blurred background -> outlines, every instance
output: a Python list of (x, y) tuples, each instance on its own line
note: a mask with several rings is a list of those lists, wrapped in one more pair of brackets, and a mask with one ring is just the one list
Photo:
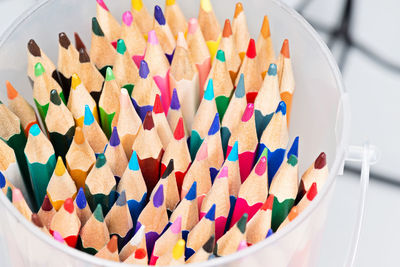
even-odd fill
[[(371, 178), (367, 200), (366, 214), (361, 234), (356, 266), (398, 266), (398, 240), (400, 240), (400, 233), (398, 226), (400, 215), (395, 205), (400, 203), (400, 168), (397, 164), (398, 160), (397, 152), (400, 148), (400, 104), (400, 54), (399, 50), (400, 32), (400, 1), (394, 0), (375, 1), (371, 0), (283, 0), (289, 5), (293, 7), (307, 19), (318, 32), (330, 48), (340, 67), (350, 97), (352, 117), (352, 130), (350, 144), (360, 145), (367, 140), (378, 147), (381, 153), (381, 160), (371, 168)], [(354, 224), (356, 207), (359, 194), (359, 178), (360, 168), (359, 164), (346, 165), (344, 175), (338, 178), (334, 203), (331, 207), (333, 215), (342, 214), (343, 216), (329, 216), (330, 231), (324, 236), (326, 246), (322, 250), (318, 266), (341, 266), (348, 247), (348, 240), (352, 233), (350, 226)], [(20, 14), (41, 1), (37, 0), (0, 0), (0, 36)], [(242, 0), (247, 14), (246, 1)]]

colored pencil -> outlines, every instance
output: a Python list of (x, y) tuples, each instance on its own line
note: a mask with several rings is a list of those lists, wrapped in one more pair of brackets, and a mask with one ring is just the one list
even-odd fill
[(148, 35), (148, 40), (146, 49), (145, 60), (148, 64), (150, 71), (151, 75), (155, 82), (161, 93), (161, 98), (163, 107), (165, 112), (167, 113), (170, 102), (170, 98), (171, 92), (169, 86), (169, 70), (170, 66), (167, 57), (166, 57), (154, 30), (151, 30)]
[(286, 155), (286, 158), (289, 159), (291, 155), (295, 155), (298, 159), (298, 152), (299, 140), (299, 136), (296, 136), (294, 139), (292, 144)]
[(157, 189), (153, 196), (141, 213), (139, 217), (137, 222), (136, 229), (139, 229), (142, 225), (145, 226), (146, 245), (147, 247), (148, 257), (150, 258), (151, 254), (153, 250), (154, 244), (161, 234), (168, 223), (168, 217), (166, 209), (166, 204), (164, 200), (164, 189), (162, 184)]
[(184, 15), (178, 4), (177, 4), (175, 0), (166, 0), (165, 3), (165, 17), (170, 27), (172, 34), (177, 38), (179, 32), (185, 33), (187, 32), (188, 24)]
[(258, 59), (258, 63), (260, 67), (260, 68), (263, 80), (264, 79), (267, 72), (270, 67), (271, 64), (275, 63), (275, 54), (273, 46), (272, 41), (269, 23), (268, 16), (264, 16), (264, 17), (261, 29), (256, 44), (256, 48), (258, 52), (257, 59)]
[(71, 78), (72, 74), (76, 71), (79, 57), (79, 54), (75, 47), (71, 44), (70, 40), (64, 32), (60, 32), (59, 35), (58, 63), (58, 73), (64, 95), (67, 101), (69, 97), (70, 93), (71, 83)]
[(126, 156), (125, 152), (121, 144), (117, 129), (117, 127), (113, 127), (113, 130), (108, 144), (105, 149), (105, 152), (104, 152), (110, 167), (112, 171), (117, 182), (117, 184), (120, 180), (128, 165), (128, 160)]
[(99, 121), (96, 103), (85, 87), (78, 75), (75, 73), (73, 73), (71, 79), (71, 89), (67, 104), (68, 109), (70, 110), (72, 114), (76, 124), (76, 126), (82, 127), (84, 119), (84, 105), (88, 105), (91, 110), (93, 115), (98, 123)]
[(224, 256), (229, 255), (237, 251), (241, 242), (246, 240), (246, 225), (248, 218), (248, 214), (244, 213), (234, 226), (228, 231), (216, 242), (214, 250), (214, 254), (218, 256)]
[(59, 77), (55, 65), (47, 56), (41, 49), (33, 39), (30, 39), (27, 44), (28, 56), (27, 73), (30, 80), (31, 84), (35, 81), (36, 77), (35, 72), (35, 66), (39, 63), (47, 70), (49, 74), (55, 81), (59, 82)]
[(112, 66), (114, 63), (116, 55), (116, 52), (114, 48), (111, 44), (109, 39), (105, 36), (103, 31), (96, 17), (92, 17), (92, 32), (91, 39), (90, 58), (93, 63), (104, 77), (107, 68)]
[(149, 111), (146, 116), (132, 147), (132, 150), (137, 152), (139, 165), (143, 175), (148, 191), (151, 192), (157, 183), (160, 176), (160, 164), (164, 151), (159, 137), (155, 128), (153, 119), (152, 112)]
[(43, 123), (47, 115), (48, 110), (50, 101), (50, 92), (53, 88), (59, 93), (60, 97), (63, 101), (65, 103), (64, 95), (59, 84), (52, 78), (48, 75), (43, 66), (39, 61), (35, 66), (35, 74), (36, 78), (33, 87), (33, 99), (34, 101)]
[[(129, 242), (120, 250), (119, 257), (121, 262), (124, 262), (133, 255), (133, 259), (136, 251), (142, 249), (146, 250), (145, 228), (143, 225), (142, 225)], [(147, 257), (147, 253), (146, 251), (146, 255)]]
[(136, 18), (134, 21), (131, 11), (127, 11), (123, 13), (122, 17), (121, 40), (122, 38), (125, 42), (129, 55), (131, 55), (133, 60), (139, 69), (140, 61), (144, 59), (145, 52), (146, 48), (146, 41), (143, 36), (136, 22)]
[(146, 61), (142, 60), (140, 63), (139, 74), (139, 78), (135, 86), (135, 90), (133, 90), (131, 95), (133, 104), (135, 108), (137, 113), (143, 122), (148, 111), (152, 111), (153, 107), (154, 101), (156, 94), (161, 94), (155, 82), (151, 77), (149, 67)]
[[(249, 103), (254, 103), (254, 101), (260, 88), (261, 88), (263, 80), (261, 75), (260, 66), (258, 65), (256, 48), (254, 39), (250, 39), (245, 57), (239, 71), (238, 76), (243, 73), (245, 80), (246, 98)], [(235, 86), (239, 83), (239, 78), (236, 78)]]
[(68, 150), (73, 139), (74, 134), (75, 130), (75, 122), (73, 117), (71, 113), (62, 101), (55, 89), (50, 91), (50, 102), (49, 107), (45, 121), (46, 126), (48, 130), (50, 140), (55, 150), (56, 156), (60, 156), (64, 158)]
[(46, 189), (52, 175), (54, 169), (56, 165), (56, 159), (53, 147), (50, 142), (41, 131), (38, 125), (36, 124), (31, 127), (25, 149), (26, 160), (27, 162), (36, 203), (38, 207), (41, 205), (46, 194)]
[(217, 108), (215, 102), (213, 84), (213, 80), (209, 79), (206, 90), (204, 94), (203, 98), (197, 111), (193, 121), (190, 142), (190, 151), (192, 160), (194, 160), (195, 156), (207, 134), (208, 130), (209, 130), (214, 118), (214, 116), (217, 112)]
[(169, 262), (169, 263), (167, 264), (176, 266), (177, 265), (183, 265), (185, 262), (185, 253), (184, 255), (185, 249), (185, 240), (181, 239), (179, 240), (178, 240), (172, 250), (172, 258)]
[[(167, 211), (170, 213), (174, 210), (176, 206), (179, 202), (180, 201), (180, 197), (177, 185), (174, 167), (174, 161), (175, 160), (171, 159), (168, 164), (166, 168), (160, 178), (160, 179), (155, 187), (156, 188), (157, 188), (162, 184), (164, 188), (165, 194), (165, 199)], [(153, 190), (152, 194), (154, 194), (156, 190)]]
[(116, 49), (117, 52), (112, 70), (115, 76), (116, 81), (119, 86), (127, 89), (130, 96), (133, 90), (134, 86), (139, 76), (138, 68), (133, 61), (131, 56), (127, 50), (126, 44), (123, 39), (118, 39)]
[(130, 212), (133, 224), (135, 226), (139, 215), (145, 205), (147, 196), (147, 190), (146, 186), (141, 170), (140, 170), (136, 151), (133, 152), (128, 165), (118, 185), (117, 191), (120, 193), (125, 190), (126, 194), (127, 202)]
[(74, 199), (76, 195), (77, 191), (76, 187), (72, 179), (66, 169), (63, 162), (62, 158), (58, 157), (56, 166), (52, 176), (48, 184), (47, 189), (47, 194), (49, 199), (56, 211), (60, 209), (63, 204), (65, 199), (70, 198)]
[(113, 44), (120, 38), (121, 32), (121, 27), (119, 23), (113, 16), (106, 5), (103, 0), (96, 0), (97, 4), (96, 5), (96, 17), (105, 35)]
[(95, 254), (96, 257), (111, 261), (119, 262), (118, 248), (117, 237), (115, 236), (113, 236), (107, 244), (106, 246), (105, 246), (101, 249)]
[(40, 218), (36, 213), (32, 213), (31, 218), (31, 222), (41, 230), (48, 235), (51, 236), (48, 230), (43, 224)]
[(268, 192), (268, 184), (267, 161), (267, 150), (264, 150), (263, 154), (254, 167), (251, 173), (246, 181), (244, 181), (240, 188), (237, 200), (235, 206), (231, 221), (230, 223), (231, 227), (241, 218), (244, 213), (248, 213), (249, 221), (260, 208), (264, 202), (267, 198)]
[(117, 124), (120, 108), (119, 104), (120, 88), (116, 80), (112, 70), (109, 66), (106, 71), (106, 76), (99, 102), (99, 112), (101, 123), (102, 128), (108, 139), (111, 135), (112, 127)]
[(108, 142), (107, 138), (104, 133), (101, 129), (97, 121), (95, 120), (93, 115), (88, 105), (85, 105), (85, 110), (84, 123), (82, 128), (82, 132), (83, 132), (86, 139), (90, 146), (96, 154), (103, 153), (104, 149)]
[(162, 235), (157, 240), (154, 245), (154, 248), (150, 260), (149, 265), (164, 265), (168, 264), (171, 259), (171, 255), (173, 251), (173, 247), (171, 247), (171, 244), (176, 244), (181, 238), (181, 228), (182, 216), (178, 216), (174, 221)]
[(147, 39), (147, 35), (150, 30), (152, 30), (153, 23), (153, 19), (152, 17), (147, 10), (147, 8), (143, 5), (142, 0), (131, 0), (131, 4), (132, 6), (131, 11), (134, 18), (145, 39)]
[(211, 60), (213, 60), (217, 51), (221, 37), (221, 29), (218, 21), (215, 14), (212, 6), (210, 0), (201, 0), (200, 5), (198, 17), (198, 21), (202, 31), (208, 48), (211, 56)]
[(246, 240), (249, 245), (255, 244), (263, 240), (267, 237), (268, 232), (271, 228), (271, 218), (273, 206), (274, 199), (274, 195), (270, 194), (266, 200), (260, 208), (253, 217), (254, 218), (250, 219), (247, 225), (246, 236)]
[(188, 27), (187, 42), (191, 58), (196, 67), (198, 71), (199, 79), (199, 98), (201, 99), (203, 95), (206, 80), (208, 76), (209, 72), (211, 68), (211, 56), (205, 40), (203, 36), (202, 30), (199, 25), (197, 19), (191, 18), (188, 23)]
[[(10, 147), (14, 150), (15, 156), (25, 184), (26, 188), (31, 195), (32, 191), (30, 184), (30, 178), (28, 170), (27, 163), (24, 153), (24, 149), (27, 142), (27, 139), (21, 125), (20, 120), (17, 116), (13, 113), (0, 101), (0, 138)], [(23, 187), (20, 188), (23, 189)]]
[(106, 223), (104, 222), (104, 218), (101, 205), (99, 203), (93, 213), (88, 220), (83, 226), (80, 231), (79, 235), (79, 239), (78, 248), (83, 251), (90, 254), (94, 255), (106, 245), (110, 241), (109, 232)]
[(56, 213), (56, 211), (52, 205), (47, 195), (46, 195), (40, 208), (38, 212), (38, 216), (39, 216), (42, 222), (47, 229), (50, 229), (50, 225), (53, 217)]
[(255, 116), (257, 132), (257, 136), (259, 141), (263, 132), (268, 125), (272, 118), (275, 112), (276, 108), (281, 100), (279, 92), (279, 84), (277, 74), (277, 65), (272, 63), (269, 67), (268, 72), (259, 91), (257, 96), (254, 102), (255, 110)]
[(197, 183), (195, 180), (191, 186), (187, 194), (178, 205), (173, 212), (170, 217), (170, 221), (175, 221), (178, 217), (182, 217), (182, 225), (181, 223), (182, 237), (183, 239), (187, 240), (188, 233), (192, 230), (199, 221), (199, 217), (197, 197)]
[(279, 85), (281, 98), (285, 103), (287, 107), (287, 122), (289, 126), (290, 120), (290, 116), (292, 103), (292, 99), (295, 88), (295, 82), (294, 77), (291, 60), (289, 50), (289, 43), (287, 39), (285, 39), (282, 46), (280, 54), (278, 60), (278, 71)]
[(86, 50), (86, 46), (82, 40), (80, 36), (77, 32), (74, 32), (74, 34), (75, 46), (78, 51), (81, 49), (82, 49)]
[(29, 221), (31, 220), (32, 212), (26, 201), (23, 196), (21, 190), (17, 188), (13, 188), (12, 191), (12, 202), (16, 209)]
[(270, 186), (270, 194), (274, 194), (274, 204), (273, 204), (271, 228), (275, 232), (279, 226), (284, 220), (288, 214), (294, 203), (294, 201), (298, 192), (298, 161), (296, 155), (291, 155), (287, 162), (283, 163), (273, 180)]
[(155, 98), (154, 104), (153, 107), (153, 118), (155, 127), (158, 135), (163, 146), (164, 151), (173, 138), (173, 135), (162, 106), (161, 99), (159, 94), (157, 94)]
[(295, 217), (304, 211), (315, 197), (318, 193), (317, 188), (317, 184), (315, 181), (310, 187), (306, 194), (303, 196), (298, 204), (292, 208), (285, 220), (283, 221), (277, 230), (278, 231), (279, 231), (288, 224), (289, 224), (289, 222), (293, 221)]
[(242, 240), (239, 244), (238, 249), (237, 247), (237, 251), (240, 251), (248, 247), (247, 242), (244, 240)]
[(213, 252), (215, 240), (215, 238), (213, 234), (208, 240), (202, 247), (201, 249), (200, 249), (187, 260), (187, 263), (194, 263), (203, 262), (207, 260)]
[(217, 205), (213, 204), (206, 214), (195, 226), (189, 233), (187, 237), (186, 249), (185, 254), (185, 258), (188, 259), (196, 252), (200, 250), (203, 245), (208, 241), (210, 237), (215, 235), (215, 214), (216, 206)]
[(79, 232), (81, 225), (81, 223), (76, 213), (73, 202), (72, 198), (67, 198), (62, 206), (58, 212), (53, 216), (49, 230), (52, 235), (54, 231), (57, 231), (65, 241), (67, 245), (71, 247), (75, 247), (77, 242)]
[(123, 190), (114, 204), (111, 209), (106, 216), (105, 219), (110, 235), (111, 236), (118, 236), (118, 246), (121, 250), (129, 240), (133, 237), (134, 233), (133, 222), (129, 210), (126, 199), (126, 194)]
[(258, 144), (254, 113), (254, 104), (249, 103), (246, 108), (244, 112), (241, 120), (237, 126), (232, 132), (232, 134), (228, 142), (227, 151), (227, 155), (231, 150), (235, 141), (239, 141), (238, 147), (239, 159), (240, 172), (242, 184), (244, 182), (250, 173), (255, 160), (255, 156)]
[(96, 160), (94, 152), (88, 143), (83, 133), (82, 128), (76, 127), (75, 133), (73, 141), (67, 153), (65, 158), (68, 171), (77, 188), (84, 188), (86, 178), (88, 174), (92, 168)]
[(75, 198), (74, 203), (77, 213), (78, 216), (81, 222), (81, 226), (84, 226), (89, 219), (92, 215), (92, 213), (86, 199), (85, 194), (83, 188), (80, 188)]
[[(182, 107), (181, 111), (185, 122), (185, 129), (191, 129), (192, 124), (199, 102), (199, 75), (195, 66), (191, 58), (185, 38), (182, 32), (178, 33), (177, 45), (174, 57), (172, 61), (169, 76), (170, 89), (173, 89), (170, 106), (170, 110), (167, 115), (174, 110), (179, 109), (181, 103)], [(175, 125), (170, 127), (174, 129)]]
[(186, 141), (186, 137), (184, 131), (184, 127), (183, 120), (184, 119), (180, 118), (177, 124), (175, 129), (173, 138), (167, 147), (162, 158), (161, 165), (161, 173), (163, 173), (167, 167), (167, 166), (171, 159), (175, 160), (174, 161), (174, 169), (179, 193), (181, 192), (183, 180), (190, 165), (191, 161), (189, 150)]
[(97, 104), (99, 101), (104, 80), (104, 78), (102, 75), (91, 61), (89, 55), (85, 49), (79, 49), (79, 63), (76, 71), (83, 83), (85, 87), (88, 91)]
[(232, 82), (230, 78), (230, 75), (228, 71), (225, 59), (225, 54), (223, 50), (218, 50), (216, 55), (216, 59), (214, 62), (209, 74), (208, 79), (213, 79), (215, 99), (217, 107), (218, 112), (220, 115), (221, 122), (229, 103), (230, 98), (232, 94), (234, 87)]
[(54, 239), (55, 240), (58, 242), (62, 244), (66, 244), (65, 240), (63, 238), (59, 232), (55, 231), (54, 231), (52, 235), (52, 236)]
[(227, 155), (227, 150), (228, 142), (232, 134), (232, 132), (237, 126), (240, 122), (247, 105), (247, 101), (245, 97), (245, 90), (244, 75), (242, 74), (240, 78), (234, 93), (226, 111), (221, 126), (221, 136), (224, 154)]
[(117, 127), (121, 143), (125, 152), (127, 159), (131, 158), (132, 150), (132, 146), (135, 139), (137, 135), (142, 122), (135, 109), (132, 103), (130, 96), (124, 87), (121, 91), (119, 99), (120, 105), (120, 112), (117, 123)]
[(104, 154), (99, 154), (96, 160), (96, 164), (91, 170), (86, 179), (85, 184), (85, 192), (86, 198), (91, 209), (94, 210), (99, 203), (101, 205), (103, 210), (103, 214), (107, 214), (113, 204), (115, 199), (116, 183), (115, 179), (110, 167), (107, 162)]
[[(8, 183), (20, 189), (24, 195), (28, 197), (29, 195), (20, 171), (17, 162), (15, 155), (14, 150), (10, 147), (2, 140), (0, 138), (0, 173), (2, 177), (7, 183), (3, 184), (2, 188), (4, 193), (6, 193), (8, 187)], [(30, 182), (28, 185), (30, 189)]]
[(282, 100), (278, 105), (278, 106), (270, 122), (264, 131), (260, 139), (260, 145), (259, 143), (258, 153), (261, 153), (266, 147), (268, 150), (268, 179), (270, 185), (272, 180), (282, 163), (288, 142), (288, 132), (286, 118), (286, 105)]
[(238, 52), (233, 35), (230, 20), (226, 18), (224, 25), (222, 36), (219, 47), (218, 49), (224, 51), (226, 60), (226, 65), (231, 78), (232, 83), (235, 83), (237, 75), (238, 72), (241, 64), (241, 59)]
[(250, 38), (249, 30), (248, 29), (246, 16), (243, 8), (243, 4), (241, 2), (237, 2), (235, 7), (234, 18), (233, 17), (232, 27), (233, 35), (237, 51), (240, 57), (241, 61), (243, 61), (247, 48)]
[(205, 139), (207, 143), (208, 147), (208, 156), (210, 175), (212, 181), (213, 181), (222, 165), (224, 161), (224, 155), (222, 147), (220, 131), (220, 122), (219, 113), (216, 113), (213, 121), (210, 127), (207, 135)]
[(197, 197), (199, 208), (200, 209), (204, 198), (208, 191), (210, 190), (212, 183), (209, 170), (210, 166), (208, 155), (208, 145), (206, 141), (204, 141), (197, 154), (195, 159), (189, 168), (184, 178), (182, 186), (181, 197), (182, 199), (186, 195), (192, 184), (195, 180), (197, 183)]
[(322, 151), (313, 163), (304, 173), (301, 178), (298, 195), (296, 199), (297, 204), (300, 200), (306, 193), (310, 189), (311, 185), (315, 182), (317, 186), (317, 191), (321, 191), (327, 178), (328, 178), (329, 172), (326, 160), (326, 154)]
[(145, 249), (141, 248), (139, 248), (130, 256), (123, 262), (129, 264), (142, 265), (147, 265), (148, 261), (147, 251)]
[(15, 188), (14, 187), (7, 179), (1, 171), (0, 172), (0, 187), (4, 194), (7, 195), (8, 188), (13, 189), (11, 188)]
[(8, 102), (8, 107), (20, 120), (26, 136), (28, 136), (30, 127), (34, 124), (38, 123), (37, 117), (34, 109), (33, 108), (17, 90), (13, 87), (9, 81), (6, 81), (7, 92)]
[(210, 190), (205, 197), (202, 204), (200, 214), (201, 219), (214, 203), (216, 205), (215, 218), (215, 240), (218, 240), (224, 233), (225, 228), (230, 208), (229, 190), (228, 173), (228, 167), (224, 167), (220, 172), (216, 178)]
[(238, 141), (236, 141), (220, 170), (220, 173), (226, 166), (229, 170), (228, 175), (227, 180), (228, 178), (229, 195), (230, 205), (229, 214), (227, 218), (225, 230), (226, 231), (229, 229), (230, 223), (234, 209), (240, 186), (241, 186), (241, 182), (239, 165), (238, 156)]
[[(172, 130), (176, 129), (178, 122), (182, 117), (182, 121), (183, 120), (183, 116), (179, 99), (178, 94), (176, 88), (174, 88), (172, 94), (171, 101), (167, 116), (168, 123), (169, 125), (171, 130)], [(183, 125), (184, 135), (188, 137), (188, 132), (186, 127), (184, 123)]]
[(173, 58), (176, 45), (176, 42), (173, 34), (171, 30), (169, 25), (166, 20), (163, 12), (160, 6), (156, 5), (155, 4), (154, 11), (154, 20), (153, 27), (160, 42), (160, 44), (167, 58), (169, 63), (171, 63)]

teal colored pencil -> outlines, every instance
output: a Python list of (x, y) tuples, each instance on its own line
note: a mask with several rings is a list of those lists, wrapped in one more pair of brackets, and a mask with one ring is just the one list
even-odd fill
[(190, 140), (190, 152), (192, 161), (193, 161), (199, 148), (207, 135), (209, 129), (213, 121), (214, 117), (217, 112), (217, 109), (214, 96), (213, 80), (209, 79), (206, 90), (204, 94), (203, 98), (197, 111), (192, 125), (192, 130)]
[(27, 141), (26, 137), (20, 122), (20, 119), (12, 112), (0, 101), (0, 138), (10, 147), (14, 150), (15, 156), (25, 184), (29, 196), (25, 196), (33, 198), (33, 193), (31, 184), (30, 179), (29, 172), (26, 160), (24, 153), (24, 149)]
[(239, 123), (246, 108), (247, 102), (245, 95), (244, 75), (241, 74), (238, 84), (234, 93), (225, 112), (225, 114), (221, 124), (221, 137), (224, 154), (225, 158), (229, 139), (231, 135), (232, 131)]
[(29, 131), (28, 140), (25, 149), (25, 154), (28, 166), (37, 207), (40, 207), (43, 201), (46, 194), (46, 190), (56, 164), (56, 159), (54, 150), (51, 143), (41, 131), (38, 124), (34, 124)]
[(58, 94), (56, 90), (52, 89), (50, 93), (50, 102), (49, 107), (45, 121), (49, 134), (50, 140), (53, 145), (57, 157), (60, 156), (64, 159), (69, 148), (74, 136), (75, 130), (75, 121), (72, 114), (65, 105), (62, 101)]

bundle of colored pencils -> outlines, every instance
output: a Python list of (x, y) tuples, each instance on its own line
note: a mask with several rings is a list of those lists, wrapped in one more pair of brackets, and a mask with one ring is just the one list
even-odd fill
[(97, 15), (92, 20), (92, 34), (90, 51), (75, 33), (76, 48), (65, 33), (60, 33), (58, 63), (57, 68), (33, 39), (28, 42), (28, 75), (33, 83), (33, 100), (40, 115), (7, 81), (8, 107), (0, 102), (0, 186), (3, 192), (26, 219), (33, 222), (47, 235), (64, 244), (104, 259), (134, 264), (169, 265), (198, 262), (230, 254), (262, 241), (294, 220), (309, 204), (322, 188), (328, 176), (326, 154), (321, 153), (299, 180), (298, 173), (298, 136), (288, 150), (289, 137), (288, 128), (293, 93), (295, 88), (288, 41), (284, 41), (279, 56), (275, 58), (268, 19), (264, 17), (259, 37), (256, 42), (249, 34), (243, 4), (237, 3), (232, 25), (227, 19), (222, 31), (209, 0), (201, 0), (199, 16), (187, 21), (175, 0), (166, 0), (165, 11), (155, 5), (154, 20), (140, 0), (132, 0), (132, 9), (122, 15), (122, 26), (112, 15), (103, 0), (97, 0)]

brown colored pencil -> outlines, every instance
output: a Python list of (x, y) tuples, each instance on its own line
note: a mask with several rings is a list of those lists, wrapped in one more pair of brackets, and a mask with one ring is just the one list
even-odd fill
[(47, 229), (50, 229), (51, 220), (56, 213), (56, 211), (52, 205), (47, 195), (46, 195), (40, 208), (38, 212), (38, 215), (43, 223)]
[(139, 164), (149, 192), (151, 192), (157, 183), (160, 176), (160, 164), (164, 151), (159, 137), (155, 128), (152, 113), (153, 112), (149, 111), (146, 116), (132, 147), (132, 150), (137, 152)]
[(65, 33), (61, 32), (59, 35), (58, 61), (58, 72), (62, 85), (63, 92), (66, 100), (68, 100), (70, 93), (71, 84), (71, 80), (72, 74), (76, 72), (78, 62), (79, 58), (79, 54), (75, 47), (71, 43), (69, 39)]
[(36, 64), (40, 62), (43, 67), (48, 71), (49, 75), (55, 79), (57, 81), (59, 80), (57, 71), (55, 65), (47, 56), (41, 49), (33, 39), (28, 40), (27, 48), (28, 56), (27, 73), (29, 78), (32, 83), (35, 81), (36, 77), (35, 72), (35, 68)]
[(43, 224), (40, 218), (36, 213), (32, 213), (31, 218), (31, 222), (46, 234), (50, 236), (51, 236), (51, 235), (48, 230)]

